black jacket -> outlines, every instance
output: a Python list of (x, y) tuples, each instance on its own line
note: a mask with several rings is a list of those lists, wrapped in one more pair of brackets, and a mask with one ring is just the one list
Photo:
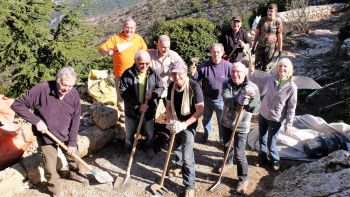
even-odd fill
[(233, 51), (232, 55), (229, 60), (231, 62), (237, 62), (242, 60), (243, 58), (243, 48), (239, 47), (238, 42), (240, 40), (241, 40), (245, 43), (247, 43), (251, 44), (251, 39), (244, 30), (240, 29), (235, 35), (231, 29), (230, 30), (224, 33), (221, 38), (220, 41), (223, 45), (224, 46), (225, 54), (229, 56), (232, 51)]
[[(125, 115), (133, 119), (138, 119), (140, 114), (139, 108), (142, 103), (138, 102), (139, 86), (139, 81), (138, 81), (136, 65), (134, 64), (130, 69), (125, 70), (121, 77), (120, 83), (119, 85), (121, 97), (123, 98), (124, 102), (125, 111)], [(145, 120), (147, 121), (153, 119), (155, 116), (156, 110), (158, 105), (158, 101), (164, 89), (162, 81), (159, 75), (150, 68), (149, 68), (147, 72), (147, 78), (146, 76), (147, 83), (145, 91), (152, 90), (152, 98), (148, 102), (149, 107), (145, 114)]]

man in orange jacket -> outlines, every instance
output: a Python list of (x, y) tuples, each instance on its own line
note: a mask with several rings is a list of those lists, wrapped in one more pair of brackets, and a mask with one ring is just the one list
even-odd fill
[(120, 116), (118, 121), (119, 127), (125, 130), (124, 116), (125, 118), (124, 109), (124, 102), (120, 94), (119, 85), (120, 78), (124, 71), (129, 68), (134, 64), (134, 56), (137, 51), (141, 49), (146, 50), (147, 47), (143, 39), (139, 34), (135, 34), (136, 26), (136, 22), (131, 18), (127, 18), (124, 22), (122, 32), (113, 35), (107, 39), (104, 43), (100, 45), (99, 49), (100, 55), (109, 55), (113, 56), (114, 73), (115, 79), (115, 83), (117, 95), (117, 105)]

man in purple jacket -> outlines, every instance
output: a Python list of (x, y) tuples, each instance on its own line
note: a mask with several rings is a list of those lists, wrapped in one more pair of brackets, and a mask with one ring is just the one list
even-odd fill
[(231, 63), (227, 61), (222, 59), (222, 57), (224, 54), (224, 49), (223, 45), (219, 43), (216, 43), (211, 46), (211, 59), (203, 63), (196, 71), (191, 69), (190, 74), (195, 81), (201, 82), (204, 96), (204, 112), (202, 121), (204, 129), (204, 135), (201, 141), (205, 144), (207, 142), (212, 130), (211, 118), (214, 110), (215, 111), (218, 123), (219, 137), (222, 143), (222, 127), (219, 122), (220, 117), (223, 109), (223, 101), (221, 93), (222, 91), (222, 84), (230, 75), (230, 69)]
[[(71, 168), (70, 174), (70, 178), (86, 184), (89, 182), (84, 175), (79, 172), (81, 168), (79, 163), (72, 158), (71, 154), (74, 153), (79, 155), (77, 148), (77, 136), (80, 123), (80, 115), (81, 111), (80, 100), (78, 92), (74, 87), (76, 80), (76, 74), (72, 67), (64, 67), (57, 72), (56, 81), (49, 81), (38, 84), (32, 88), (13, 103), (11, 107), (19, 116), (33, 124), (33, 129), (39, 145), (39, 149), (42, 153), (44, 157), (44, 164), (45, 176), (49, 184), (49, 190), (56, 196), (62, 196), (64, 194), (59, 176), (56, 170), (57, 158), (57, 151), (58, 145), (41, 132), (49, 131), (68, 146), (68, 148), (66, 156)], [(33, 109), (33, 113), (29, 110)]]

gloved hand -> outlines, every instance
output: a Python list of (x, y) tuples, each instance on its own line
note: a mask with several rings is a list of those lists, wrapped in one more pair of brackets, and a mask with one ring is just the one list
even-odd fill
[(185, 122), (176, 121), (168, 123), (166, 127), (170, 132), (174, 133), (178, 133), (186, 129), (187, 129), (187, 124)]
[(251, 50), (251, 55), (255, 54), (255, 49), (254, 46)]
[(238, 96), (238, 100), (237, 101), (239, 104), (244, 106), (249, 104), (249, 97), (242, 94)]
[(238, 40), (238, 44), (239, 48), (244, 48), (245, 46), (245, 45), (244, 41), (240, 40)]
[(281, 59), (282, 51), (279, 51), (278, 54), (277, 58), (280, 59)]

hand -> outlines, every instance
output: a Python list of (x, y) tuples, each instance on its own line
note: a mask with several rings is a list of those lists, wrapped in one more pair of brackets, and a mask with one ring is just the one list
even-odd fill
[(249, 97), (246, 96), (242, 94), (238, 96), (238, 102), (239, 104), (244, 106), (249, 104)]
[(151, 91), (147, 91), (145, 95), (145, 99), (150, 100), (152, 97), (152, 92)]
[(287, 126), (285, 126), (285, 132), (287, 135), (291, 135), (292, 133), (291, 128)]
[(254, 47), (251, 49), (251, 53), (252, 55), (255, 54), (255, 48)]
[(45, 133), (43, 132), (48, 131), (47, 125), (41, 120), (39, 122), (35, 124), (37, 131), (42, 132), (40, 133)]
[(108, 55), (114, 55), (114, 51), (113, 50), (109, 50), (108, 53)]
[(255, 95), (255, 90), (253, 86), (249, 85), (248, 85), (246, 86), (245, 87), (245, 92), (246, 96), (250, 97), (248, 98), (253, 98)]
[(71, 154), (72, 156), (73, 152), (74, 154), (77, 149), (76, 147), (72, 147), (68, 146), (67, 152), (70, 156)]
[(245, 44), (244, 41), (240, 40), (238, 40), (238, 46), (241, 48), (245, 48)]
[(255, 68), (255, 65), (253, 63), (249, 65), (249, 71), (250, 73), (254, 72)]
[(139, 111), (140, 110), (142, 112), (146, 112), (147, 111), (149, 106), (146, 104), (141, 104), (140, 107)]
[(195, 66), (190, 66), (189, 70), (189, 74), (192, 78), (194, 76), (197, 70), (197, 67)]
[(186, 122), (174, 121), (175, 122), (168, 123), (166, 127), (169, 131), (170, 129), (170, 132), (174, 133), (178, 133), (186, 129), (187, 129), (187, 125)]
[(279, 51), (278, 54), (277, 58), (280, 59), (281, 59), (282, 51)]

